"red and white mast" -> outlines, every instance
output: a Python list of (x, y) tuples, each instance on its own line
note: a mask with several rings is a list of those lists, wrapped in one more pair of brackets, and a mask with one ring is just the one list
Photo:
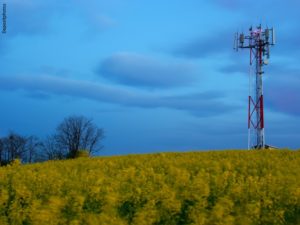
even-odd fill
[[(248, 149), (263, 149), (267, 146), (265, 144), (264, 123), (264, 105), (263, 86), (263, 82), (262, 77), (264, 73), (263, 66), (268, 64), (268, 60), (270, 56), (270, 46), (275, 45), (275, 33), (273, 28), (271, 29), (265, 28), (267, 29), (263, 30), (260, 24), (256, 29), (250, 28), (248, 35), (240, 34), (236, 33), (235, 44), (234, 48), (237, 52), (238, 49), (244, 49), (246, 48), (250, 50), (250, 67), (255, 66), (255, 82), (252, 81), (253, 75), (250, 71), (249, 78), (249, 84), (248, 113), (248, 129), (249, 133), (248, 138)], [(253, 91), (252, 86), (255, 86)]]

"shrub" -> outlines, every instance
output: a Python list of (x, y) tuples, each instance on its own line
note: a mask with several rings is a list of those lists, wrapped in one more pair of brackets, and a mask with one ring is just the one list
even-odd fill
[(91, 156), (90, 155), (88, 150), (80, 150), (76, 153), (75, 158), (83, 158)]

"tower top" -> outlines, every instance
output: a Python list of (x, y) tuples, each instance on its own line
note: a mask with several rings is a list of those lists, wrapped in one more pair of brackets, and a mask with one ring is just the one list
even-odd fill
[[(264, 59), (269, 59), (270, 57), (270, 46), (274, 46), (276, 44), (275, 33), (275, 29), (273, 28), (269, 28), (263, 29), (261, 25), (260, 25), (255, 28), (251, 27), (249, 28), (249, 32), (247, 35), (242, 32), (243, 33), (235, 33), (234, 44), (233, 48), (236, 52), (240, 49), (250, 49), (250, 53), (254, 53), (255, 48), (256, 49), (261, 48), (262, 52), (262, 62), (267, 62), (268, 61)], [(250, 65), (252, 65), (253, 61), (252, 54), (250, 54)], [(262, 64), (266, 65), (266, 63)]]

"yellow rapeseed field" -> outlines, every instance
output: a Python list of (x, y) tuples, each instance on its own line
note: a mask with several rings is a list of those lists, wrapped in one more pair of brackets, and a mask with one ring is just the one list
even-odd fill
[(300, 151), (275, 150), (263, 151), (221, 151), (178, 153), (166, 153), (109, 157), (83, 158), (61, 161), (52, 161), (29, 165), (21, 165), (17, 163), (0, 168), (0, 225), (44, 225), (69, 224), (124, 225), (128, 224), (137, 225), (182, 225), (186, 224), (205, 225), (238, 224), (243, 225), (258, 224), (265, 225), (288, 224), (300, 224)]

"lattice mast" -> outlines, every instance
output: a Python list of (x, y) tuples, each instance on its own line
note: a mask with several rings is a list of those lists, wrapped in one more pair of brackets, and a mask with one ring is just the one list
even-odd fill
[[(255, 69), (255, 82), (253, 82), (254, 90), (252, 90), (252, 73), (249, 74), (249, 86), (248, 111), (248, 129), (249, 133), (248, 138), (248, 149), (254, 148), (257, 149), (263, 149), (267, 146), (265, 145), (264, 122), (264, 107), (263, 86), (263, 82), (262, 77), (264, 73), (263, 66), (268, 64), (268, 60), (270, 57), (270, 46), (275, 45), (275, 33), (273, 28), (269, 29), (267, 28), (263, 30), (260, 24), (255, 30), (251, 27), (248, 35), (244, 35), (244, 33), (238, 34), (237, 32), (235, 35), (234, 48), (237, 52), (239, 48), (240, 49), (245, 49), (245, 48), (250, 50), (250, 67), (251, 69), (254, 63)], [(253, 132), (254, 136), (251, 135)]]

